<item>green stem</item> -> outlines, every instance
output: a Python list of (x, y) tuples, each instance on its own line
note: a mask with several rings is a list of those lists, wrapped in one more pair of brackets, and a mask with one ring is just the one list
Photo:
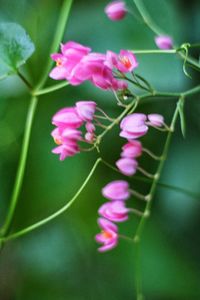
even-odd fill
[(146, 153), (152, 158), (155, 160), (161, 160), (161, 157), (156, 155), (153, 153), (148, 149), (143, 147), (142, 150), (142, 151)]
[(10, 240), (12, 240), (24, 235), (46, 224), (53, 220), (62, 214), (70, 208), (75, 201), (86, 186), (89, 181), (94, 173), (101, 160), (99, 157), (94, 164), (91, 170), (88, 175), (79, 189), (72, 198), (69, 202), (60, 209), (51, 215), (44, 219), (28, 227), (10, 235), (4, 238), (0, 239), (0, 241), (4, 243)]
[(129, 50), (135, 54), (175, 54), (177, 53), (176, 49), (164, 50), (154, 49), (151, 49), (147, 50)]
[(18, 198), (21, 188), (23, 180), (25, 169), (27, 158), (28, 151), (29, 147), (30, 138), (33, 122), (36, 109), (38, 100), (36, 97), (32, 97), (30, 102), (26, 120), (24, 137), (22, 147), (18, 168), (15, 181), (13, 193), (12, 193), (10, 205), (8, 213), (4, 224), (1, 230), (1, 235), (6, 235), (8, 232), (10, 228), (13, 217), (16, 207)]
[(153, 174), (151, 174), (142, 168), (138, 166), (137, 169), (139, 171), (145, 176), (152, 179), (156, 176)]
[[(22, 146), (22, 150), (19, 162), (16, 178), (12, 195), (10, 205), (6, 219), (0, 233), (5, 237), (9, 231), (12, 221), (16, 207), (23, 180), (26, 163), (29, 145), (32, 126), (35, 113), (37, 105), (38, 99), (34, 94), (31, 100), (27, 116), (27, 121), (26, 121), (24, 138)], [(62, 38), (72, 2), (72, 0), (65, 0), (63, 4), (54, 39), (51, 49), (51, 52), (56, 51)], [(42, 87), (48, 75), (49, 70), (53, 62), (52, 60), (48, 60), (47, 66), (43, 75), (39, 82), (36, 90)], [(32, 87), (23, 75), (18, 71), (17, 73), (23, 81), (30, 89), (30, 93), (33, 94)]]
[(147, 87), (149, 91), (153, 94), (154, 94), (155, 90), (154, 89), (148, 81), (138, 74), (134, 73), (133, 74), (133, 75), (144, 83)]
[(133, 0), (133, 1), (135, 4), (138, 10), (142, 17), (145, 24), (157, 35), (163, 35), (163, 31), (154, 23), (147, 11), (143, 4), (142, 0)]
[(188, 96), (193, 95), (200, 92), (200, 85), (197, 86), (182, 93), (181, 93), (183, 97), (184, 97)]
[[(146, 9), (144, 5), (142, 0), (133, 0), (139, 12), (142, 17), (145, 24), (157, 35), (163, 35), (163, 32), (160, 27), (158, 27), (156, 23), (154, 23), (152, 19)], [(196, 68), (197, 68), (198, 71), (200, 71), (200, 64), (193, 58), (181, 52), (174, 49), (170, 50), (165, 50), (167, 51), (171, 51), (167, 53), (176, 53), (177, 51), (181, 57), (182, 58)], [(176, 51), (174, 52), (173, 52), (172, 51)], [(154, 53), (156, 53), (155, 51)], [(159, 53), (158, 51), (157, 53)], [(162, 53), (164, 53), (163, 51)], [(168, 52), (164, 52), (166, 53)]]
[(31, 83), (25, 78), (23, 74), (21, 74), (19, 70), (17, 70), (17, 74), (19, 77), (24, 83), (28, 88), (31, 92), (32, 89), (33, 88)]
[(125, 76), (123, 77), (129, 82), (133, 84), (139, 88), (148, 92), (149, 92), (149, 89), (140, 84), (140, 83), (130, 79), (131, 78), (129, 78)]
[(65, 81), (63, 82), (62, 82), (58, 84), (52, 86), (39, 90), (34, 93), (35, 96), (40, 96), (45, 94), (50, 93), (65, 87), (70, 84), (66, 81)]
[(136, 300), (141, 300), (145, 299), (143, 297), (142, 287), (141, 272), (140, 266), (141, 260), (140, 248), (140, 244), (138, 242), (135, 247), (135, 274), (136, 274), (135, 278), (136, 294)]
[[(68, 19), (73, 0), (64, 0), (58, 22), (54, 37), (50, 51), (50, 54), (56, 52), (57, 52), (58, 48), (63, 36)], [(49, 59), (43, 74), (35, 90), (37, 91), (38, 90), (43, 86), (48, 76), (50, 70), (53, 64), (53, 60)]]
[[(149, 193), (149, 197), (150, 201), (147, 202), (145, 209), (144, 214), (148, 215), (150, 211), (152, 203), (152, 200), (156, 190), (161, 173), (162, 169), (163, 169), (164, 163), (166, 159), (169, 148), (172, 135), (172, 133), (174, 130), (175, 124), (178, 116), (179, 110), (179, 102), (181, 101), (181, 97), (177, 103), (177, 105), (172, 119), (171, 126), (170, 124), (171, 131), (168, 132), (167, 137), (164, 148), (162, 156), (162, 159), (159, 164), (158, 167), (155, 178), (154, 179)], [(138, 243), (140, 240), (141, 236), (144, 226), (146, 222), (147, 218), (145, 217), (146, 216), (142, 217), (140, 222), (136, 231), (135, 238), (134, 238)]]
[(200, 48), (200, 43), (196, 43), (194, 44), (190, 44), (190, 48)]
[(107, 132), (111, 130), (115, 125), (119, 123), (124, 116), (128, 113), (131, 108), (134, 110), (134, 108), (135, 110), (138, 104), (138, 102), (139, 101), (135, 100), (133, 102), (128, 105), (127, 106), (124, 110), (119, 116), (118, 118), (117, 118), (108, 126), (107, 127), (97, 138), (97, 144), (99, 144), (104, 136), (108, 133)]
[[(178, 191), (177, 192), (185, 194), (193, 198), (194, 199), (199, 199), (200, 197), (200, 195), (194, 193), (183, 188), (167, 184), (160, 182), (157, 183), (158, 187), (170, 190)], [(133, 179), (139, 181), (152, 184), (152, 179), (147, 178), (140, 176), (135, 175)], [(103, 159), (101, 159), (101, 162), (108, 167), (114, 171), (121, 174), (121, 172), (115, 167), (114, 166)]]
[(185, 60), (185, 62), (189, 63), (190, 65), (196, 67), (194, 68), (198, 70), (196, 71), (200, 71), (200, 65), (197, 60), (196, 60), (188, 55), (187, 55), (184, 53), (180, 51), (176, 52), (181, 56), (181, 58)]
[(143, 299), (142, 290), (142, 283), (141, 272), (140, 265), (141, 267), (140, 256), (140, 244), (142, 232), (144, 228), (146, 222), (150, 214), (151, 204), (152, 206), (152, 200), (155, 193), (158, 182), (166, 159), (169, 148), (170, 143), (172, 134), (172, 132), (174, 129), (176, 121), (178, 116), (179, 108), (179, 100), (176, 107), (172, 120), (170, 128), (171, 128), (171, 131), (169, 131), (167, 137), (164, 148), (162, 156), (162, 159), (159, 164), (156, 175), (152, 183), (152, 184), (149, 195), (149, 200), (146, 205), (144, 212), (144, 214), (141, 218), (134, 237), (134, 241), (136, 244), (136, 249), (135, 262), (136, 260), (135, 274), (137, 298), (137, 300), (142, 299)]

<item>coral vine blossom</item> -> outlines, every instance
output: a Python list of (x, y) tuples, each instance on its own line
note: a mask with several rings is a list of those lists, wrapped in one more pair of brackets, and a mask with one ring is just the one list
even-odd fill
[(102, 193), (104, 197), (110, 200), (127, 200), (130, 196), (129, 188), (129, 184), (126, 181), (122, 180), (117, 180), (109, 183), (102, 189)]
[(134, 54), (130, 51), (125, 50), (121, 50), (119, 54), (119, 55), (111, 51), (107, 51), (106, 58), (106, 62), (105, 64), (111, 69), (115, 68), (121, 72), (124, 73), (131, 72), (136, 68), (138, 67), (138, 62)]
[(171, 37), (170, 36), (162, 35), (160, 36), (156, 36), (155, 38), (155, 42), (158, 47), (159, 48), (165, 50), (174, 48), (173, 47), (173, 41)]
[(162, 115), (158, 114), (150, 114), (146, 117), (148, 117), (150, 127), (151, 126), (162, 127), (164, 124), (164, 117)]
[(115, 247), (117, 246), (118, 240), (118, 229), (116, 225), (108, 220), (107, 220), (103, 218), (99, 218), (98, 221), (98, 223), (101, 229), (102, 229), (101, 233), (97, 234), (95, 238), (97, 242), (103, 244), (98, 250), (100, 252), (104, 252), (110, 250)]
[(108, 4), (105, 9), (105, 12), (109, 19), (114, 20), (112, 21), (117, 21), (122, 19), (126, 16), (127, 10), (126, 6), (124, 1), (113, 1)]
[(121, 157), (128, 158), (132, 158), (139, 157), (142, 153), (142, 146), (141, 142), (140, 142), (136, 140), (131, 140), (133, 141), (130, 141), (123, 146), (122, 149)]
[[(95, 134), (94, 136), (95, 127), (93, 123), (92, 123), (97, 104), (93, 101), (77, 101), (75, 106), (66, 108), (60, 110), (53, 116), (52, 120), (52, 124), (56, 126), (56, 127), (51, 134), (55, 142), (58, 146), (51, 151), (55, 154), (60, 154), (60, 160), (64, 160), (67, 157), (72, 156), (80, 152), (80, 148), (78, 144), (79, 141), (84, 141), (90, 143), (93, 141)], [(85, 140), (82, 136), (82, 131), (78, 129), (80, 129), (84, 123), (86, 130), (85, 136)]]
[(111, 221), (116, 222), (123, 222), (127, 220), (128, 219), (128, 215), (129, 209), (125, 207), (125, 202), (123, 201), (119, 201), (119, 200), (117, 201), (113, 201), (104, 203), (99, 209), (98, 212), (101, 216)]
[(126, 116), (121, 122), (120, 127), (122, 130), (120, 134), (120, 136), (128, 139), (135, 139), (142, 136), (146, 134), (148, 130), (148, 126), (145, 123), (147, 119), (146, 115), (141, 113), (136, 113)]
[(131, 158), (120, 158), (116, 163), (116, 165), (121, 172), (122, 173), (125, 175), (130, 176), (134, 175), (136, 173), (138, 165), (138, 163), (135, 159)]
[(50, 56), (56, 63), (56, 67), (50, 72), (49, 76), (55, 80), (59, 80), (66, 79), (72, 85), (79, 85), (85, 81), (89, 81), (95, 86), (101, 89), (106, 90), (110, 89), (113, 90), (123, 90), (127, 89), (128, 85), (126, 81), (115, 78), (114, 70), (117, 70), (122, 73), (131, 72), (135, 69), (138, 65), (136, 58), (132, 52), (125, 50), (120, 51), (119, 55), (109, 50), (106, 54), (91, 52), (90, 48), (75, 42), (70, 41), (65, 44), (61, 44), (61, 53), (55, 53)]
[(82, 83), (75, 80), (73, 80), (73, 71), (76, 66), (81, 60), (81, 59), (91, 51), (91, 49), (80, 44), (72, 41), (70, 41), (65, 44), (61, 44), (61, 54), (59, 53), (55, 53), (51, 55), (51, 57), (56, 63), (56, 67), (51, 71), (50, 76), (52, 78), (56, 80), (65, 79), (66, 79), (72, 82), (72, 84), (76, 85)]

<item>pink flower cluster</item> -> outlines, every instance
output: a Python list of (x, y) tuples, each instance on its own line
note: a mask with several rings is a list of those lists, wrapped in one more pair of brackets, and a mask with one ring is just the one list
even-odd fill
[(128, 72), (132, 72), (138, 65), (136, 58), (132, 52), (124, 50), (120, 51), (119, 55), (111, 51), (107, 51), (107, 54), (97, 53), (91, 52), (91, 49), (73, 41), (70, 41), (65, 44), (61, 44), (61, 53), (55, 53), (50, 56), (56, 62), (56, 66), (50, 73), (50, 77), (56, 80), (60, 80), (64, 79), (68, 80), (71, 85), (79, 85), (85, 81), (88, 80), (94, 85), (99, 88), (105, 90), (111, 89), (116, 90), (123, 90), (127, 88), (127, 84), (124, 80), (119, 80), (114, 77), (113, 70), (117, 70), (122, 73)]
[[(78, 144), (79, 141), (85, 141), (89, 143), (93, 141), (94, 137), (95, 126), (92, 122), (97, 104), (93, 101), (78, 101), (74, 107), (64, 108), (60, 110), (53, 116), (52, 120), (52, 124), (57, 127), (52, 131), (51, 135), (53, 136), (55, 142), (58, 146), (51, 151), (54, 153), (60, 155), (60, 160), (64, 160), (65, 158), (70, 156), (74, 156), (75, 154), (80, 152), (80, 148)], [(79, 130), (84, 123), (85, 125), (86, 131), (85, 140), (82, 136), (82, 131)]]
[(129, 184), (125, 181), (119, 180), (111, 182), (105, 186), (102, 190), (102, 195), (106, 198), (111, 201), (105, 203), (99, 208), (98, 212), (101, 217), (97, 220), (99, 225), (102, 230), (100, 234), (97, 234), (95, 238), (97, 242), (103, 244), (98, 250), (102, 252), (109, 250), (117, 246), (119, 237), (118, 233), (118, 229), (117, 225), (112, 222), (123, 222), (128, 220), (128, 212), (131, 210), (125, 206), (125, 201), (130, 197)]
[[(100, 207), (98, 211), (100, 218), (98, 219), (98, 223), (101, 229), (101, 233), (97, 234), (95, 238), (98, 243), (102, 244), (98, 250), (102, 252), (109, 250), (117, 246), (119, 237), (117, 225), (112, 222), (123, 222), (128, 220), (128, 213), (132, 210), (126, 207), (125, 202), (133, 192), (129, 188), (129, 184), (123, 180), (118, 180), (108, 183), (102, 190), (103, 196), (109, 200)], [(122, 147), (121, 158), (116, 163), (119, 170), (126, 176), (134, 175), (137, 169), (138, 165), (136, 158), (140, 156), (143, 150), (141, 142), (135, 139), (145, 135), (148, 131), (148, 126), (159, 127), (164, 126), (164, 119), (162, 115), (154, 114), (147, 115), (140, 113), (135, 113), (127, 116), (122, 120), (120, 125), (121, 129), (120, 135), (129, 141)]]
[(164, 119), (162, 115), (156, 114), (151, 114), (147, 115), (140, 113), (136, 113), (126, 116), (121, 122), (120, 127), (121, 129), (120, 136), (127, 139), (128, 141), (122, 148), (121, 157), (116, 163), (116, 165), (122, 174), (129, 176), (133, 176), (136, 172), (138, 167), (138, 163), (136, 159), (137, 157), (141, 156), (142, 152), (142, 145), (140, 141), (136, 140), (138, 138), (145, 135), (148, 131), (148, 126), (158, 127), (162, 127), (164, 123)]

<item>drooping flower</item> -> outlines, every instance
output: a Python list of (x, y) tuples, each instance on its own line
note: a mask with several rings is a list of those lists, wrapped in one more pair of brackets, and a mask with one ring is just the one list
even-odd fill
[(127, 12), (127, 9), (124, 1), (113, 1), (108, 4), (105, 9), (105, 12), (109, 19), (116, 21), (120, 20), (124, 18)]
[(155, 38), (155, 42), (158, 48), (165, 50), (165, 49), (167, 50), (168, 49), (172, 49), (173, 47), (173, 41), (171, 37), (170, 36), (162, 35), (160, 36), (156, 36)]
[(148, 126), (145, 123), (147, 119), (146, 115), (141, 113), (135, 113), (127, 116), (121, 121), (120, 128), (123, 130), (120, 132), (120, 136), (129, 139), (127, 140), (135, 139), (142, 136), (146, 134), (148, 130)]
[(64, 144), (65, 142), (65, 140), (72, 140), (77, 141), (82, 139), (81, 135), (82, 135), (81, 131), (80, 131), (76, 129), (68, 128), (64, 128), (66, 129), (61, 129), (61, 133), (63, 140)]
[(116, 163), (116, 165), (122, 174), (123, 173), (125, 175), (130, 176), (134, 175), (136, 173), (138, 165), (138, 163), (135, 159), (131, 158), (120, 158)]
[(85, 140), (90, 143), (92, 143), (94, 141), (95, 137), (94, 133), (86, 132), (85, 136)]
[(75, 154), (80, 152), (80, 150), (76, 142), (68, 141), (68, 143), (63, 144), (57, 147), (52, 150), (52, 153), (56, 154), (60, 154), (60, 159), (61, 161), (65, 159), (65, 158), (70, 156), (74, 156)]
[(86, 122), (85, 126), (87, 131), (87, 132), (92, 133), (95, 131), (95, 125), (91, 122)]
[(76, 103), (76, 109), (79, 116), (83, 121), (92, 121), (95, 111), (97, 104), (93, 101), (79, 101), (77, 102)]
[(123, 180), (117, 180), (109, 183), (102, 189), (102, 193), (104, 197), (110, 200), (126, 200), (130, 197), (129, 186), (128, 182), (127, 182)]
[(99, 243), (103, 244), (104, 245), (97, 249), (100, 252), (104, 252), (112, 249), (117, 246), (118, 242), (118, 230), (117, 226), (113, 223), (103, 218), (99, 218), (98, 221), (98, 223), (101, 229), (102, 229), (101, 233), (97, 234), (95, 237), (96, 241)]
[(142, 153), (142, 146), (141, 142), (140, 142), (136, 140), (131, 140), (122, 147), (121, 157), (126, 158), (132, 158), (139, 157)]
[[(93, 101), (78, 101), (74, 107), (68, 107), (60, 110), (53, 116), (52, 120), (52, 124), (56, 126), (56, 127), (51, 134), (55, 142), (58, 146), (51, 151), (56, 154), (60, 154), (60, 160), (64, 160), (67, 157), (72, 156), (80, 152), (80, 148), (78, 144), (79, 141), (91, 143), (95, 140), (96, 137), (94, 132), (96, 128), (92, 122), (93, 117), (96, 107), (96, 103)], [(82, 131), (78, 130), (84, 123), (87, 131), (85, 135), (85, 140), (82, 136)]]
[(59, 145), (66, 144), (70, 142), (68, 141), (77, 141), (82, 139), (81, 134), (82, 134), (80, 130), (68, 128), (61, 127), (61, 128), (58, 127), (54, 129), (51, 134), (56, 144)]
[(83, 123), (83, 121), (78, 114), (76, 108), (74, 107), (67, 107), (69, 108), (64, 108), (60, 110), (53, 116), (52, 120), (52, 124), (56, 125), (57, 126), (62, 126), (72, 128), (76, 128), (80, 127)]
[(103, 217), (111, 221), (116, 222), (123, 222), (127, 220), (128, 219), (128, 215), (129, 209), (125, 207), (125, 202), (121, 200), (122, 201), (118, 200), (119, 201), (113, 201), (105, 203), (99, 208), (98, 213)]
[(107, 51), (105, 65), (106, 65), (111, 69), (115, 68), (121, 72), (124, 73), (131, 72), (136, 68), (138, 67), (138, 63), (136, 58), (134, 54), (130, 51), (124, 50), (120, 50), (120, 51), (119, 55), (111, 51)]
[(164, 124), (164, 117), (162, 115), (158, 114), (150, 114), (147, 116), (149, 121), (148, 124), (149, 125), (155, 126), (158, 127), (162, 127)]
[(63, 137), (61, 133), (61, 130), (59, 128), (55, 128), (51, 133), (52, 137), (53, 137), (54, 141), (57, 145), (61, 145), (63, 142)]

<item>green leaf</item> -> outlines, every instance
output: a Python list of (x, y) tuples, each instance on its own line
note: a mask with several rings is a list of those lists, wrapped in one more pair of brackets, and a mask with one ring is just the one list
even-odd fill
[(184, 112), (184, 99), (183, 97), (181, 102), (179, 102), (179, 110), (180, 122), (182, 134), (185, 139), (186, 131), (185, 119)]
[(3, 22), (5, 23), (0, 23), (0, 80), (11, 74), (16, 72), (19, 67), (25, 63), (27, 59), (31, 56), (35, 49), (35, 47), (29, 36), (28, 36), (26, 32), (19, 24), (13, 23), (7, 23)]

